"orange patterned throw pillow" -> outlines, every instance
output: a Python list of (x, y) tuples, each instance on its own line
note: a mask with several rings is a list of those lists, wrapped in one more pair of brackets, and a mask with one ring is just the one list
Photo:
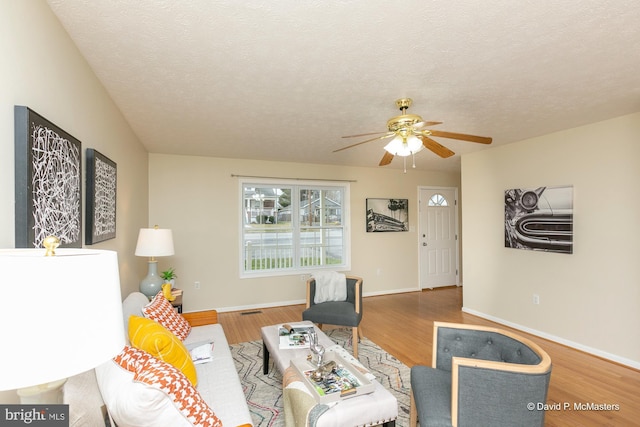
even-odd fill
[(160, 390), (170, 398), (177, 409), (196, 427), (222, 427), (222, 423), (191, 383), (181, 372), (171, 365), (158, 359), (143, 351), (127, 345), (123, 350), (114, 360), (118, 365), (134, 374), (133, 380)]
[(177, 313), (171, 304), (160, 291), (149, 304), (142, 308), (142, 311), (145, 317), (156, 321), (162, 325), (174, 334), (182, 341), (188, 336), (191, 330), (191, 326), (184, 317)]

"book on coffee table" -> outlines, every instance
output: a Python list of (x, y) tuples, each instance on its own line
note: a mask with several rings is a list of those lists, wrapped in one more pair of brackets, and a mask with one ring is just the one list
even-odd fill
[(290, 324), (284, 324), (278, 327), (279, 343), (279, 349), (309, 349), (309, 334), (314, 328), (308, 324), (300, 324), (292, 323)]

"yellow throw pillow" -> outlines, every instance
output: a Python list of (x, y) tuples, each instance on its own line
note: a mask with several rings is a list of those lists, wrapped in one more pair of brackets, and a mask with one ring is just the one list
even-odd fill
[(168, 363), (180, 370), (190, 381), (195, 387), (197, 384), (197, 377), (196, 370), (189, 352), (180, 339), (160, 324), (153, 320), (137, 316), (131, 315), (129, 321), (129, 335), (130, 341), (133, 346), (150, 354), (155, 357)]

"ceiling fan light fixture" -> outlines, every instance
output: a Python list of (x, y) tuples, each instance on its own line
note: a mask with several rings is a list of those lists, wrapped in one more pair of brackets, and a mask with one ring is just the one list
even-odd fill
[(385, 152), (378, 166), (385, 166), (391, 163), (395, 156), (402, 156), (406, 173), (406, 157), (412, 155), (413, 165), (415, 169), (415, 154), (426, 148), (443, 159), (453, 156), (454, 152), (430, 137), (457, 139), (463, 141), (485, 144), (491, 144), (493, 138), (466, 134), (428, 129), (432, 126), (442, 124), (442, 121), (424, 121), (421, 116), (413, 114), (407, 114), (407, 110), (413, 102), (409, 97), (396, 100), (396, 105), (402, 114), (391, 118), (387, 122), (388, 132), (375, 132), (344, 136), (342, 138), (363, 137), (373, 135), (379, 135), (333, 151), (340, 151), (367, 143), (392, 138), (384, 148)]
[(420, 139), (414, 135), (409, 135), (405, 137), (399, 134), (398, 133), (384, 148), (386, 151), (395, 156), (407, 157), (407, 156), (415, 154), (423, 149), (424, 145)]

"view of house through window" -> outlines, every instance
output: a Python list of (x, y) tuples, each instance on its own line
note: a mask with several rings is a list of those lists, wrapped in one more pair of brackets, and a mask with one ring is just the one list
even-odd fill
[(296, 182), (295, 184), (280, 184), (276, 185), (249, 183), (242, 183), (243, 218), (242, 239), (242, 274), (246, 276), (271, 275), (277, 273), (290, 274), (299, 271), (307, 271), (326, 266), (337, 268), (347, 268), (349, 248), (349, 241), (346, 229), (348, 216), (345, 207), (348, 207), (348, 184), (341, 183), (318, 186)]

